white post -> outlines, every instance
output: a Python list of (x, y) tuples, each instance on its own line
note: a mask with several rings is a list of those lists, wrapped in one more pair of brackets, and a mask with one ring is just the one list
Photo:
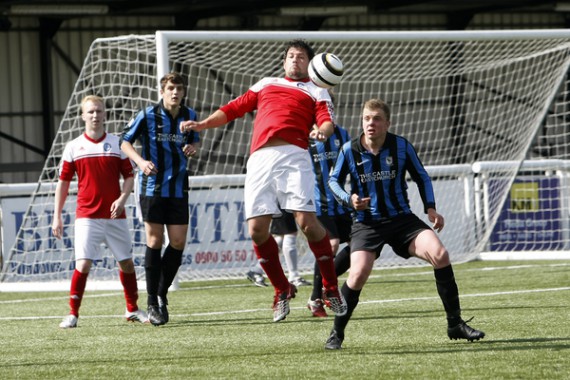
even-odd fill
[(155, 34), (156, 47), (157, 73), (157, 89), (160, 94), (160, 79), (166, 74), (170, 71), (169, 65), (168, 42), (167, 34), (161, 31), (157, 31)]

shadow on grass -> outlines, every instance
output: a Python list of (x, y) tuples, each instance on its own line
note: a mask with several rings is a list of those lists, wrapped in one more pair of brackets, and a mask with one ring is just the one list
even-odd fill
[(435, 281), (433, 277), (429, 278), (421, 279), (389, 279), (391, 280), (380, 278), (371, 278), (367, 280), (366, 284), (376, 283), (377, 284), (399, 284), (406, 283), (404, 284), (413, 283), (429, 283), (434, 284), (434, 288), (435, 286)]
[(438, 343), (437, 347), (411, 350), (404, 348), (400, 349), (392, 347), (388, 350), (378, 350), (378, 347), (360, 346), (357, 341), (345, 341), (342, 351), (343, 356), (349, 355), (370, 356), (384, 355), (389, 356), (412, 355), (414, 356), (426, 354), (456, 354), (462, 352), (477, 352), (481, 353), (490, 352), (542, 351), (546, 350), (561, 351), (570, 349), (570, 337), (558, 338), (534, 337), (527, 338), (503, 339), (492, 339), (484, 338), (483, 340), (472, 342), (462, 340), (460, 341), (446, 341), (447, 343)]
[[(385, 351), (379, 350), (377, 346), (372, 347), (368, 346), (364, 347), (358, 346), (357, 342), (345, 343), (342, 350), (328, 351), (321, 348), (314, 350), (309, 350), (305, 347), (287, 350), (288, 354), (295, 354), (304, 355), (325, 352), (329, 355), (340, 354), (345, 357), (359, 354), (360, 360), (367, 356), (391, 356), (433, 354), (455, 354), (462, 351), (469, 352), (500, 352), (542, 350), (570, 350), (570, 338), (555, 338), (531, 337), (511, 339), (487, 340), (472, 342), (463, 341), (459, 342), (454, 341), (445, 345), (439, 343), (437, 347), (415, 350), (391, 348)], [(124, 364), (124, 358), (108, 359), (99, 358), (94, 360), (72, 358), (55, 361), (48, 360), (40, 361), (32, 361), (17, 363), (2, 363), (3, 368), (58, 366), (75, 365), (79, 363), (83, 365), (120, 364)], [(153, 356), (151, 360), (147, 357), (143, 358), (128, 358), (132, 366), (138, 362), (148, 365), (152, 361), (164, 366), (187, 361), (190, 355), (195, 364), (196, 362), (205, 360), (212, 361), (212, 352), (197, 353), (193, 351), (191, 355), (185, 352), (169, 353), (162, 356)], [(283, 355), (283, 352), (259, 352), (247, 351), (241, 355), (234, 352), (222, 352), (215, 353), (219, 357), (226, 357), (238, 362), (242, 356), (243, 360), (252, 361), (254, 357), (266, 358), (273, 355)]]
[(269, 313), (267, 317), (251, 318), (227, 319), (192, 319), (180, 320), (172, 321), (167, 324), (162, 326), (157, 326), (160, 328), (183, 328), (191, 326), (214, 326), (221, 325), (225, 326), (234, 325), (238, 326), (249, 325), (260, 325), (275, 324), (272, 320), (272, 315)]

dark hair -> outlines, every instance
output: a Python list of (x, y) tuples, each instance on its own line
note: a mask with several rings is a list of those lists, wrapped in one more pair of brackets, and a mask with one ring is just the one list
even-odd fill
[(186, 85), (186, 84), (183, 77), (179, 74), (175, 72), (171, 72), (163, 76), (160, 81), (160, 86), (163, 91), (165, 87), (168, 82), (171, 82), (175, 84), (182, 84), (185, 89)]
[(313, 49), (305, 40), (301, 39), (295, 39), (290, 41), (285, 45), (285, 49), (283, 53), (283, 59), (285, 59), (289, 50), (292, 48), (301, 49), (305, 50), (308, 56), (309, 60), (311, 60), (315, 55), (315, 53)]

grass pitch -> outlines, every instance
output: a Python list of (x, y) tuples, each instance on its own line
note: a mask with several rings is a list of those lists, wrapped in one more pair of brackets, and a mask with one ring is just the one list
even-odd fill
[[(169, 295), (171, 320), (167, 325), (158, 327), (125, 322), (123, 292), (86, 292), (77, 329), (60, 330), (57, 325), (68, 311), (67, 292), (49, 293), (0, 293), (0, 378), (5, 379), (202, 379), (522, 379), (570, 379), (570, 261), (526, 261), (522, 262), (476, 262), (453, 266), (461, 295), (464, 319), (475, 317), (471, 325), (486, 332), (487, 336), (479, 342), (451, 341), (446, 337), (446, 323), (442, 305), (437, 295), (432, 269), (428, 267), (375, 270), (362, 292), (360, 302), (348, 326), (342, 350), (331, 352), (323, 349), (334, 320), (312, 318), (305, 306), (311, 289), (303, 286), (291, 303), (291, 313), (284, 322), (272, 323), (272, 288), (257, 288), (245, 280), (182, 283), (181, 289)], [(142, 290), (139, 305), (144, 305), (146, 295)]]

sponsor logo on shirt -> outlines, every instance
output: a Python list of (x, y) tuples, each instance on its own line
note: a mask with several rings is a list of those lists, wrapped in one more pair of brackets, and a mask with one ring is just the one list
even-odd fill
[(395, 178), (396, 176), (396, 170), (390, 170), (388, 171), (379, 171), (368, 173), (366, 173), (359, 175), (359, 179), (361, 183), (373, 182), (377, 181), (390, 180)]
[(331, 159), (335, 161), (338, 155), (338, 152), (334, 151), (332, 152), (324, 152), (311, 155), (313, 156), (313, 160), (314, 162), (318, 162)]
[(157, 133), (157, 141), (162, 142), (170, 142), (183, 143), (184, 141), (184, 136), (175, 134), (161, 133)]

